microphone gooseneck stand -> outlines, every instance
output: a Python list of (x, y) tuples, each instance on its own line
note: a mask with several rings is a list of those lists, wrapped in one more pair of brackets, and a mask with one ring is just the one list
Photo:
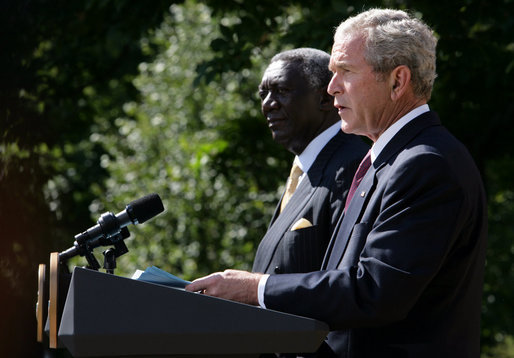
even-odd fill
[(108, 237), (103, 236), (95, 240), (77, 240), (74, 242), (74, 246), (67, 250), (59, 253), (59, 260), (62, 264), (66, 263), (68, 259), (77, 255), (85, 257), (88, 263), (87, 268), (93, 270), (98, 271), (101, 266), (93, 253), (93, 249), (99, 246), (113, 246), (103, 251), (104, 261), (103, 267), (106, 271), (106, 273), (113, 274), (116, 267), (116, 258), (128, 252), (129, 251), (124, 241), (124, 240), (130, 236), (129, 230), (124, 226), (118, 233)]

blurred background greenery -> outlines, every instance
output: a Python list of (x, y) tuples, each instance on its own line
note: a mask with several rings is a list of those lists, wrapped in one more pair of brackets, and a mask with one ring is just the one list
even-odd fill
[[(440, 38), (438, 48), (438, 76), (430, 106), (439, 113), (445, 125), (469, 148), (481, 171), (488, 194), (490, 229), (483, 302), (482, 357), (514, 357), (514, 229), (514, 187), (510, 176), (514, 173), (514, 126), (514, 2), (510, 0), (431, 1), (427, 0), (337, 1), (291, 1), (280, 4), (270, 0), (204, 0), (135, 2), (124, 0), (86, 0), (78, 2), (59, 0), (0, 1), (0, 282), (1, 286), (0, 355), (7, 357), (36, 357), (50, 354), (36, 340), (35, 306), (37, 286), (37, 264), (48, 263), (49, 253), (71, 247), (74, 235), (93, 225), (103, 211), (121, 212), (127, 203), (153, 191), (162, 197), (166, 211), (147, 223), (130, 228), (132, 236), (125, 241), (130, 251), (118, 259), (117, 274), (127, 276), (152, 264), (187, 279), (225, 268), (250, 269), (258, 242), (263, 235), (287, 174), (291, 155), (273, 142), (261, 113), (257, 89), (264, 67), (274, 53), (290, 48), (308, 46), (330, 51), (334, 26), (348, 16), (371, 7), (391, 7), (411, 10), (434, 28)], [(85, 265), (85, 260), (79, 257), (70, 264)], [(94, 254), (101, 260), (101, 249)]]

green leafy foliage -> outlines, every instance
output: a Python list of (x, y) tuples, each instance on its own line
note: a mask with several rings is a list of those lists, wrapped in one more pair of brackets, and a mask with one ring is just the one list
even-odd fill
[[(137, 268), (155, 265), (188, 279), (229, 267), (249, 269), (257, 244), (264, 233), (290, 164), (291, 155), (273, 142), (260, 111), (256, 92), (262, 71), (273, 54), (287, 48), (307, 46), (329, 51), (332, 41), (332, 29), (343, 19), (372, 6), (410, 9), (432, 26), (440, 39), (438, 47), (438, 76), (430, 106), (439, 113), (445, 125), (468, 146), (482, 173), (489, 197), (489, 234), (482, 323), (483, 357), (513, 357), (514, 240), (510, 224), (514, 216), (512, 176), (514, 95), (513, 1), (508, 0), (445, 2), (436, 4), (429, 0), (317, 1), (298, 0), (283, 3), (267, 0), (152, 1), (150, 5), (144, 2), (88, 0), (77, 2), (35, 0), (28, 2), (7, 1), (0, 3), (0, 69), (0, 284), (7, 289), (0, 299), (3, 307), (18, 307), (7, 312), (0, 325), (5, 355), (35, 357), (43, 350), (35, 342), (34, 308), (37, 264), (48, 260), (49, 251), (60, 251), (72, 245), (73, 235), (89, 227), (103, 211), (120, 212), (125, 204), (150, 192), (160, 193), (167, 211), (143, 225), (130, 227), (129, 253), (118, 259), (118, 274), (129, 275)], [(84, 258), (78, 257), (71, 264), (84, 265)], [(24, 341), (25, 345), (10, 343)]]
[[(141, 101), (125, 103), (125, 116), (116, 119), (117, 135), (96, 134), (109, 151), (102, 164), (110, 173), (106, 194), (99, 192), (98, 197), (107, 197), (109, 201), (121, 203), (149, 192), (158, 192), (163, 199), (167, 211), (142, 227), (133, 227), (133, 237), (127, 240), (131, 251), (120, 260), (121, 272), (129, 273), (136, 268), (143, 268), (152, 264), (189, 279), (214, 271), (232, 267), (250, 269), (258, 240), (262, 237), (277, 200), (277, 188), (287, 174), (287, 164), (283, 160), (283, 151), (272, 142), (259, 108), (256, 93), (261, 71), (229, 71), (216, 74), (216, 81), (206, 82), (197, 78), (197, 65), (212, 58), (208, 44), (220, 33), (216, 24), (238, 20), (228, 17), (212, 17), (210, 8), (187, 1), (184, 6), (172, 6), (170, 14), (152, 36), (142, 42), (158, 44), (160, 51), (152, 62), (139, 64), (140, 74), (133, 82), (141, 94)], [(106, 209), (103, 202), (94, 202), (97, 214)], [(254, 68), (262, 67), (262, 58), (254, 58)]]
[(514, 216), (514, 191), (512, 187), (510, 175), (514, 162), (509, 155), (502, 158), (489, 161), (486, 170), (486, 174), (490, 184), (489, 211), (489, 245), (487, 254), (486, 273), (484, 283), (484, 295), (482, 320), (482, 337), (485, 343), (484, 353), (486, 357), (514, 357), (513, 333), (514, 327), (514, 316), (512, 312), (512, 302), (514, 302), (514, 292), (512, 283), (514, 278), (514, 267), (513, 263), (514, 251), (514, 234), (510, 224)]
[(91, 225), (92, 221), (88, 207), (94, 197), (90, 188), (93, 183), (102, 183), (107, 173), (97, 164), (104, 150), (100, 143), (89, 140), (91, 128), (97, 126), (109, 131), (108, 122), (120, 113), (122, 104), (138, 94), (130, 82), (144, 56), (139, 45), (139, 39), (147, 30), (159, 24), (169, 2), (155, 1), (151, 7), (126, 1), (83, 1), (79, 2), (34, 0), (36, 1), (0, 1), (0, 72), (0, 283), (2, 290), (0, 305), (5, 308), (5, 314), (0, 322), (0, 351), (2, 356), (33, 357), (42, 351), (41, 345), (36, 345), (34, 311), (37, 289), (37, 264), (48, 262), (49, 253), (67, 248), (73, 244), (73, 235)]

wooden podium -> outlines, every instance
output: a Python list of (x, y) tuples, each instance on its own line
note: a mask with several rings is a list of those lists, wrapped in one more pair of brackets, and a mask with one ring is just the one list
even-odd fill
[(209, 357), (218, 356), (241, 357), (257, 357), (262, 353), (300, 353), (316, 352), (329, 330), (326, 324), (315, 320), (177, 289), (76, 267), (73, 271), (62, 313), (58, 333), (59, 344), (67, 348), (74, 357)]
[(71, 277), (71, 275), (66, 265), (60, 262), (58, 253), (54, 252), (50, 254), (49, 270), (46, 264), (40, 264), (38, 268), (38, 286), (36, 310), (37, 328), (37, 341), (41, 343), (47, 343), (50, 348), (59, 348), (58, 341), (58, 330)]

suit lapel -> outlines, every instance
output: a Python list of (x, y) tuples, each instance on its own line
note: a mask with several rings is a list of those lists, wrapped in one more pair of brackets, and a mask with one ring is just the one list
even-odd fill
[(335, 269), (341, 260), (348, 244), (354, 226), (360, 219), (365, 209), (366, 204), (376, 188), (377, 182), (377, 174), (391, 158), (399, 152), (403, 148), (420, 132), (429, 126), (440, 125), (440, 121), (434, 112), (426, 112), (412, 120), (399, 131), (386, 146), (373, 163), (361, 182), (355, 193), (354, 197), (338, 224), (340, 226), (336, 228), (329, 244), (329, 250), (326, 255), (322, 267), (329, 269)]
[(253, 269), (263, 272), (267, 270), (276, 249), (285, 232), (287, 232), (294, 223), (294, 221), (299, 219), (300, 212), (309, 204), (317, 186), (319, 186), (323, 177), (323, 172), (327, 164), (334, 152), (345, 140), (344, 134), (340, 130), (325, 146), (318, 155), (310, 169), (300, 183), (297, 189), (282, 213), (280, 213), (280, 201), (277, 206), (270, 225), (258, 248)]
[(360, 183), (351, 202), (339, 223), (339, 227), (335, 230), (329, 247), (333, 247), (329, 253), (328, 262), (326, 262), (326, 269), (335, 269), (342, 257), (348, 243), (350, 235), (354, 225), (359, 219), (362, 213), (366, 203), (371, 195), (376, 182), (375, 169), (373, 165), (372, 165)]
[(253, 270), (263, 272), (267, 270), (273, 256), (280, 240), (285, 232), (287, 232), (303, 208), (310, 200), (315, 190), (311, 184), (307, 176), (302, 180), (294, 194), (282, 212), (271, 225), (259, 245)]
[(283, 199), (285, 192), (285, 190), (282, 194), (281, 198), (276, 207), (271, 220), (270, 221), (268, 228), (268, 230), (270, 229), (278, 217), (280, 213), (280, 209), (281, 203)]

